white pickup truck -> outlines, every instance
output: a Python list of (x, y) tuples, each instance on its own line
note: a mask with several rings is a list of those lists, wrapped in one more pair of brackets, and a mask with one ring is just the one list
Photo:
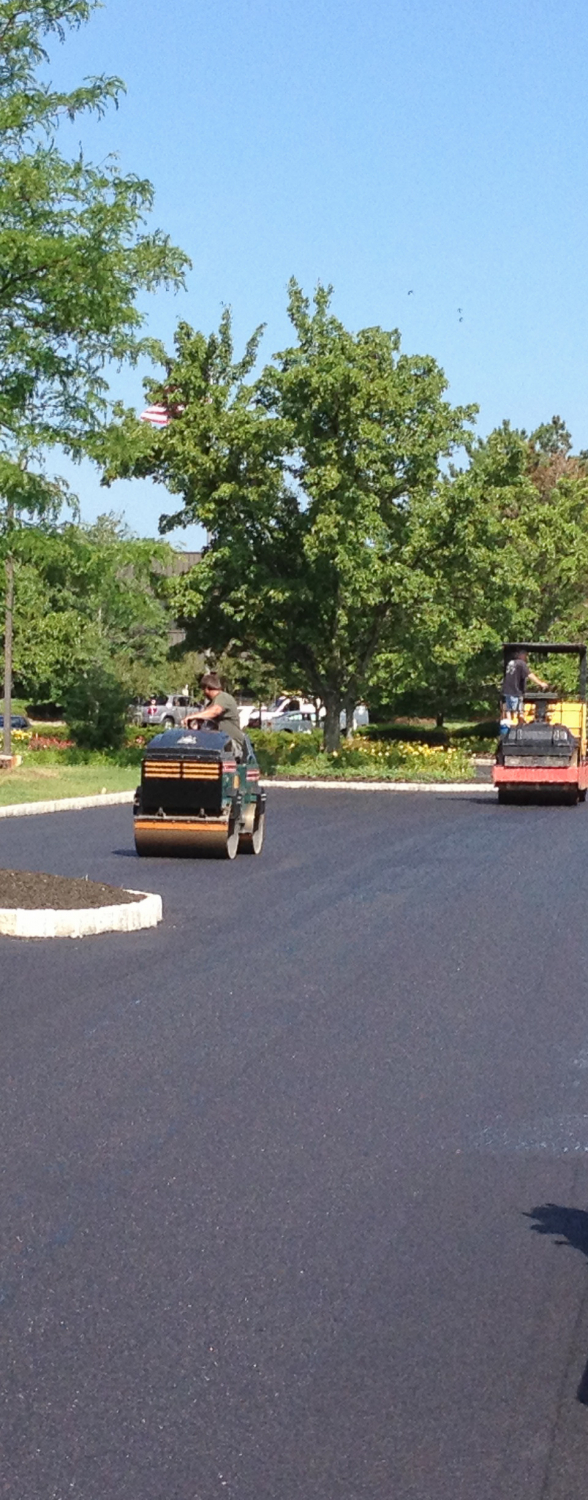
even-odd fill
[[(316, 727), (317, 719), (315, 702), (282, 694), (270, 707), (261, 706), (261, 726), (259, 706), (245, 705), (240, 710), (240, 721), (242, 729), (263, 727), (273, 731), (282, 731), (295, 733), (309, 732)], [(353, 729), (369, 724), (369, 713), (365, 703), (359, 703), (353, 711)], [(319, 709), (319, 722), (323, 720), (326, 712), (322, 704)], [(346, 729), (345, 712), (341, 716), (341, 728)]]
[[(240, 721), (242, 729), (262, 727), (271, 730), (286, 730), (292, 732), (304, 732), (316, 727), (316, 707), (313, 701), (282, 694), (269, 707), (261, 704), (261, 724), (259, 705), (243, 705), (240, 709)], [(319, 711), (319, 719), (324, 718), (325, 710), (321, 707)]]

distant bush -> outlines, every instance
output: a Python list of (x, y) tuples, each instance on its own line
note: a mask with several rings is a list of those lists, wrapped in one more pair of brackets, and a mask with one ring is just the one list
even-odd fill
[(451, 732), (451, 741), (470, 740), (490, 741), (498, 738), (500, 731), (500, 722), (494, 718), (463, 725), (464, 726)]
[(51, 747), (55, 743), (56, 746), (68, 740), (69, 732), (67, 725), (62, 721), (60, 724), (44, 723), (40, 732), (33, 728), (32, 732), (33, 748)]
[(471, 779), (474, 773), (472, 761), (464, 749), (445, 745), (431, 745), (400, 740), (371, 739), (360, 732), (348, 740), (343, 740), (339, 752), (327, 753), (321, 749), (321, 730), (308, 734), (290, 735), (265, 731), (253, 732), (251, 737), (262, 772), (265, 776), (290, 775), (312, 778), (449, 781)]
[(98, 663), (80, 676), (65, 698), (65, 707), (68, 723), (76, 745), (83, 749), (94, 750), (119, 749), (124, 745), (127, 724), (128, 690), (105, 665)]
[(373, 723), (357, 731), (359, 735), (371, 740), (421, 744), (436, 747), (446, 747), (450, 742), (450, 735), (448, 730), (441, 728), (430, 728), (409, 723), (396, 722), (392, 723)]
[(43, 745), (39, 745), (33, 740), (28, 747), (23, 747), (25, 759), (30, 764), (48, 766), (86, 766), (99, 765), (123, 768), (133, 766), (140, 767), (143, 755), (143, 746), (125, 746), (118, 748), (93, 749), (74, 744), (71, 740), (62, 742), (48, 741)]
[(282, 731), (274, 732), (267, 730), (252, 730), (249, 735), (263, 775), (270, 776), (274, 774), (278, 766), (283, 767), (295, 766), (302, 758), (318, 754), (322, 745), (322, 730), (318, 729), (308, 733), (292, 734)]
[(29, 739), (29, 749), (33, 752), (44, 752), (67, 749), (71, 748), (73, 741), (67, 738), (62, 728), (61, 730), (52, 734), (46, 734), (40, 735), (36, 733), (30, 734)]
[(55, 702), (49, 701), (35, 704), (28, 704), (26, 707), (26, 713), (30, 718), (40, 722), (54, 722), (63, 719), (64, 715), (63, 707)]
[(147, 744), (158, 734), (163, 733), (161, 725), (150, 727), (133, 725), (127, 723), (125, 733), (125, 744), (128, 746), (135, 746), (142, 747)]

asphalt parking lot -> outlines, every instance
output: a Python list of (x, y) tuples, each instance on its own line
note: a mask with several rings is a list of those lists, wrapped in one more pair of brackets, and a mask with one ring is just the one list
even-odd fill
[(585, 1500), (588, 1447), (588, 808), (501, 808), (474, 787), (469, 795), (273, 791), (269, 796), (268, 841), (262, 858), (229, 862), (137, 861), (127, 806), (0, 823), (0, 864), (72, 874), (162, 893), (165, 923), (154, 931), (49, 944), (0, 939), (2, 1128), (1, 1316), (3, 1323), (0, 1496), (16, 1500), (528, 1500)]

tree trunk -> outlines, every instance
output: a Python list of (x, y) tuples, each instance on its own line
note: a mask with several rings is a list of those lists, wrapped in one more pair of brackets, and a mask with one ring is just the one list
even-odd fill
[(438, 711), (436, 714), (436, 726), (439, 730), (444, 727), (444, 715), (443, 711)]
[(324, 728), (324, 747), (327, 752), (332, 752), (339, 749), (341, 740), (340, 721), (340, 715), (342, 706), (342, 701), (339, 695), (325, 694), (325, 700), (326, 715), (323, 722)]
[(346, 696), (343, 701), (343, 708), (345, 715), (346, 724), (345, 731), (345, 735), (347, 739), (351, 738), (354, 734), (353, 717), (354, 712), (357, 702), (357, 695), (355, 691)]
[(9, 554), (5, 561), (6, 593), (5, 607), (4, 654), (4, 713), (3, 750), (5, 755), (11, 755), (12, 679), (13, 627), (14, 590), (14, 558)]

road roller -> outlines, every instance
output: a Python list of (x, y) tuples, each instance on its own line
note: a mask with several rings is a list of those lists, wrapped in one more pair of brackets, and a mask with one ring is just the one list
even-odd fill
[(541, 656), (577, 655), (579, 666), (578, 693), (545, 692), (525, 693), (522, 711), (501, 737), (493, 770), (493, 779), (500, 803), (546, 800), (572, 804), (585, 801), (588, 782), (586, 723), (586, 645), (581, 643), (505, 643), (504, 650), (504, 665), (519, 652)]
[(155, 737), (146, 748), (142, 761), (141, 783), (135, 794), (134, 813), (135, 847), (140, 856), (200, 857), (205, 856), (233, 859), (239, 853), (258, 855), (263, 847), (265, 826), (265, 792), (259, 787), (260, 769), (248, 737), (240, 748), (222, 731), (206, 728), (169, 730)]

